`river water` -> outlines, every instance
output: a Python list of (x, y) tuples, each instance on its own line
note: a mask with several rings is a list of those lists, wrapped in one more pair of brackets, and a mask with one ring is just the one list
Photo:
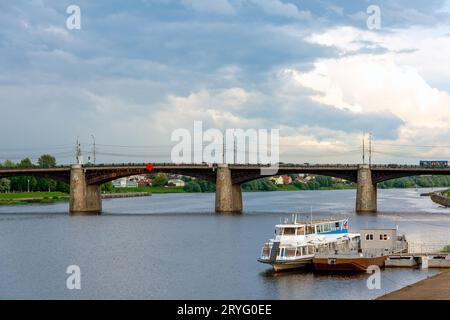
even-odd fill
[[(369, 290), (366, 285), (369, 274), (324, 274), (301, 271), (273, 274), (267, 266), (257, 262), (262, 244), (273, 235), (274, 225), (293, 212), (302, 212), (305, 217), (312, 209), (314, 218), (337, 217), (349, 217), (351, 230), (356, 232), (362, 227), (399, 227), (400, 232), (405, 233), (412, 244), (440, 245), (450, 244), (450, 209), (440, 208), (427, 197), (420, 197), (419, 193), (430, 190), (401, 189), (397, 190), (378, 190), (378, 214), (358, 215), (354, 213), (355, 190), (272, 192), (243, 193), (245, 214), (220, 216), (213, 213), (215, 194), (156, 194), (150, 197), (103, 200), (104, 213), (100, 216), (84, 217), (69, 217), (67, 203), (0, 206), (0, 298), (63, 299), (93, 298), (104, 299), (118, 298), (149, 299), (371, 299), (436, 274), (439, 270), (401, 269), (384, 269), (381, 274), (381, 289)], [(69, 265), (78, 265), (81, 271), (81, 290), (69, 290), (66, 286), (66, 270)]]

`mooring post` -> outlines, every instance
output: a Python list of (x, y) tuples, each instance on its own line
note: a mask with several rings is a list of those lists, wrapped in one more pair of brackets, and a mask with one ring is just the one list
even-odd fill
[(71, 215), (97, 215), (101, 213), (102, 209), (100, 186), (98, 185), (87, 185), (84, 172), (82, 166), (77, 164), (71, 167), (70, 188), (70, 197), (69, 210)]
[(361, 213), (373, 213), (377, 211), (377, 188), (376, 183), (372, 183), (372, 177), (371, 170), (369, 165), (364, 164), (358, 166), (357, 181), (356, 207), (356, 212)]

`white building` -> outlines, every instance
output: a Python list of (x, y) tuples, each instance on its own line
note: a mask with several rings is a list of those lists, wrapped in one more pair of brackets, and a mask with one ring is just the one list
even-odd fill
[(179, 179), (169, 179), (167, 185), (168, 183), (168, 187), (169, 186), (184, 187), (185, 186), (185, 182), (183, 180)]
[(127, 188), (138, 187), (138, 183), (137, 179), (126, 178), (126, 177), (124, 178), (120, 178), (112, 181), (113, 186), (117, 188)]

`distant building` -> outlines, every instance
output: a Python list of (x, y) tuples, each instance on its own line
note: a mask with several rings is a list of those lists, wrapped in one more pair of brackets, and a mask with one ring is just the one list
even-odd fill
[(292, 179), (291, 177), (287, 175), (282, 175), (284, 176), (275, 176), (270, 178), (270, 182), (271, 180), (274, 184), (279, 185), (290, 184), (292, 183)]
[(141, 187), (152, 186), (152, 179), (146, 177), (138, 181), (138, 186)]
[(292, 178), (290, 176), (286, 175), (284, 175), (283, 177), (282, 175), (283, 184), (292, 184)]
[(307, 183), (304, 178), (306, 176), (304, 175), (298, 175), (295, 179), (296, 182), (299, 182), (305, 184)]
[(169, 179), (167, 185), (170, 186), (183, 187), (185, 186), (185, 182), (183, 180), (179, 179)]
[(131, 177), (129, 178), (120, 178), (112, 181), (113, 186), (117, 188), (127, 188), (138, 187), (138, 183), (137, 179), (132, 179)]
[(138, 181), (134, 180), (128, 180), (126, 184), (126, 187), (129, 188), (137, 188), (138, 186)]
[(340, 183), (345, 183), (346, 181), (346, 180), (341, 178), (331, 177), (331, 179), (333, 182)]
[(127, 184), (127, 179), (125, 178), (121, 178), (119, 179), (113, 180), (112, 183), (114, 187), (119, 188), (125, 188)]
[(281, 185), (283, 184), (283, 180), (282, 176), (274, 176), (270, 178), (270, 182), (271, 181), (276, 185)]

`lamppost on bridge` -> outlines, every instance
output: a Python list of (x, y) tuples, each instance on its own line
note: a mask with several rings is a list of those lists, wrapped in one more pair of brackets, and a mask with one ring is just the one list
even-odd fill
[(95, 165), (96, 161), (96, 149), (95, 138), (93, 134), (91, 134), (91, 136), (93, 140), (93, 162)]

